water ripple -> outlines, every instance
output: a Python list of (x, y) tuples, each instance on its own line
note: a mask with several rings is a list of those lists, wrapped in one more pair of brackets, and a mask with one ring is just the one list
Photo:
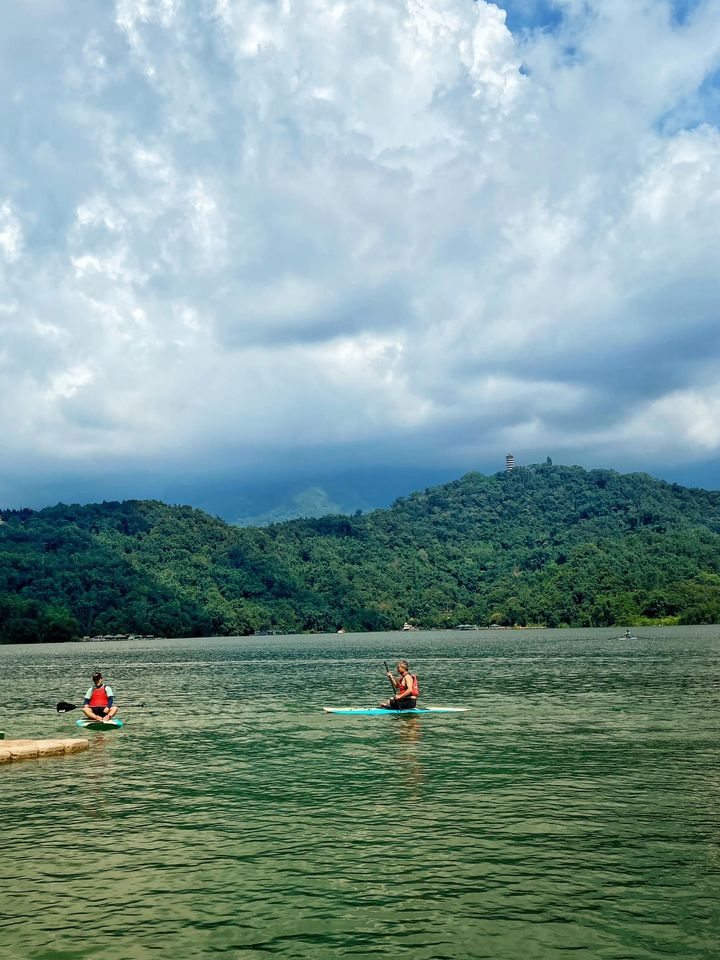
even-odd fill
[[(288, 638), (79, 645), (41, 648), (0, 648), (6, 730), (17, 737), (69, 733), (73, 717), (56, 716), (54, 702), (79, 696), (88, 670), (100, 664), (124, 700), (145, 701), (146, 709), (124, 709), (127, 726), (118, 733), (97, 734), (87, 754), (6, 765), (1, 771), (3, 836), (0, 955), (11, 960), (211, 958), (412, 958), (416, 960), (548, 960), (563, 956), (609, 958), (716, 957), (720, 884), (720, 765), (718, 695), (720, 644), (715, 627), (608, 647), (605, 631), (504, 634)], [(402, 653), (397, 645), (408, 642), (431, 702), (466, 703), (472, 710), (463, 716), (354, 718), (323, 715), (323, 703), (372, 704), (386, 694), (381, 662)], [(38, 676), (43, 678), (46, 705), (38, 699)]]

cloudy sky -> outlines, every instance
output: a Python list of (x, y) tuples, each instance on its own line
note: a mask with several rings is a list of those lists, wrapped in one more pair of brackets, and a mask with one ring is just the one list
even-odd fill
[(505, 5), (453, 0), (4, 0), (0, 33), (0, 504), (6, 506), (136, 496), (188, 501), (228, 514), (284, 487), (348, 484), (358, 502), (473, 469), (496, 471), (509, 450), (523, 463), (543, 458), (650, 473), (720, 487), (720, 0), (509, 0)]

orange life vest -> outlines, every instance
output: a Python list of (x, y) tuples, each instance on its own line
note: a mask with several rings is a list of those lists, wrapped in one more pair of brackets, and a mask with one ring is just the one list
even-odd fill
[(405, 682), (405, 678), (410, 677), (412, 681), (411, 697), (416, 699), (419, 695), (419, 689), (417, 677), (415, 674), (408, 673), (401, 679), (401, 688), (398, 692), (402, 692), (408, 688)]

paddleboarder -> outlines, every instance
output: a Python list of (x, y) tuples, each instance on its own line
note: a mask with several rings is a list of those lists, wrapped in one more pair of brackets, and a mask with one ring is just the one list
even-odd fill
[(407, 660), (400, 660), (397, 664), (398, 676), (396, 677), (388, 670), (387, 676), (396, 692), (394, 696), (386, 702), (379, 705), (382, 709), (396, 710), (413, 709), (417, 706), (417, 699), (419, 695), (419, 688), (417, 676), (411, 673)]
[(114, 700), (112, 688), (106, 684), (101, 673), (97, 672), (92, 675), (93, 684), (86, 693), (82, 709), (86, 717), (93, 720), (106, 722), (112, 719), (117, 712), (118, 708), (113, 702)]

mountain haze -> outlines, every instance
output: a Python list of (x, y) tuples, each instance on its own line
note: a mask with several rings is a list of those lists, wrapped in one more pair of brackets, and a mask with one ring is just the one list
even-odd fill
[(391, 508), (362, 515), (295, 520), (262, 528), (238, 528), (187, 506), (169, 506), (153, 500), (0, 512), (0, 640), (7, 643), (58, 640), (84, 634), (134, 632), (173, 636), (244, 634), (259, 631), (398, 629), (406, 619), (425, 627), (447, 627), (458, 623), (575, 626), (669, 622), (717, 622), (720, 618), (720, 493), (668, 484), (645, 475), (541, 464), (491, 476), (470, 473), (456, 481), (398, 499)]

